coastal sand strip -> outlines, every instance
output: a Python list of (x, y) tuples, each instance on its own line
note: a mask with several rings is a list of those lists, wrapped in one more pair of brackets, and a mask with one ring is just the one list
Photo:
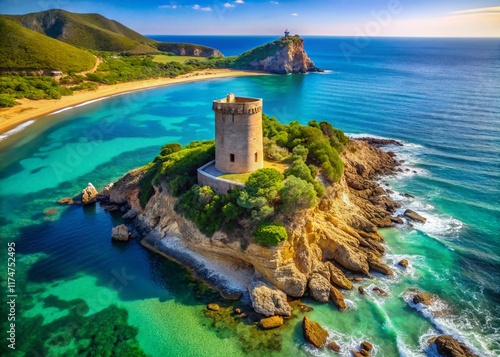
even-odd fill
[(65, 96), (57, 100), (35, 100), (24, 99), (16, 100), (22, 104), (9, 108), (0, 109), (0, 135), (29, 120), (43, 116), (65, 108), (71, 107), (94, 100), (134, 91), (142, 90), (151, 88), (171, 85), (220, 78), (261, 75), (265, 74), (259, 72), (241, 71), (226, 69), (210, 69), (187, 74), (174, 78), (170, 78), (154, 79), (110, 85), (101, 85), (94, 91), (80, 91), (71, 96)]

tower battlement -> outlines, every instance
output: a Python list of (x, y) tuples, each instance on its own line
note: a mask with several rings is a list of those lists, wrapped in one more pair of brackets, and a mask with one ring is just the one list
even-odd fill
[(262, 114), (262, 100), (257, 98), (236, 97), (230, 93), (225, 99), (214, 100), (212, 108), (215, 113), (216, 153), (216, 159), (215, 166), (217, 170), (227, 173), (244, 173), (254, 171), (263, 167), (263, 147)]

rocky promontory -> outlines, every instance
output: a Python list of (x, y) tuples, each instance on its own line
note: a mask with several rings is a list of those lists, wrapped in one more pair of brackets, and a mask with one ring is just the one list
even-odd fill
[(293, 36), (285, 36), (275, 41), (253, 49), (246, 52), (238, 56), (234, 62), (234, 68), (261, 71), (278, 74), (302, 73), (311, 72), (322, 72), (323, 70), (317, 68), (304, 50), (304, 41), (297, 35)]
[(321, 302), (331, 302), (340, 310), (347, 308), (341, 290), (354, 288), (351, 280), (361, 276), (370, 277), (373, 271), (391, 276), (392, 271), (381, 259), (385, 250), (382, 237), (376, 229), (394, 224), (392, 214), (398, 206), (373, 180), (381, 175), (394, 174), (398, 163), (393, 154), (385, 152), (363, 141), (351, 140), (342, 155), (345, 169), (340, 181), (334, 184), (326, 184), (326, 193), (316, 207), (280, 217), (288, 233), (288, 240), (274, 246), (258, 245), (243, 222), (230, 233), (218, 231), (209, 237), (201, 232), (193, 222), (183, 217), (175, 209), (177, 199), (170, 193), (166, 184), (160, 181), (153, 187), (154, 193), (143, 208), (140, 203), (141, 188), (140, 183), (145, 171), (138, 169), (126, 174), (106, 192), (106, 198), (111, 204), (126, 205), (137, 215), (134, 222), (143, 237), (143, 245), (194, 269), (198, 274), (227, 294), (247, 295), (254, 309), (264, 316), (288, 316), (292, 313), (286, 297), (296, 298), (308, 295)]

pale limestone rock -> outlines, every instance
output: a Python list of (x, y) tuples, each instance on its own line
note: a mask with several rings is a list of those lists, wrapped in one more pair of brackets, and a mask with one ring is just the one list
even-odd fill
[(123, 224), (117, 226), (112, 229), (112, 238), (113, 240), (122, 241), (128, 241), (129, 237), (130, 237), (130, 233), (127, 227)]
[(279, 315), (282, 316), (291, 316), (292, 309), (288, 303), (286, 295), (284, 292), (260, 280), (254, 280), (249, 284), (248, 289), (254, 310), (258, 313), (267, 316)]
[(290, 296), (296, 297), (300, 297), (304, 294), (307, 284), (307, 279), (306, 275), (302, 273), (298, 270), (294, 264), (287, 264), (276, 269), (274, 273), (274, 284), (283, 291)]
[(91, 204), (92, 203), (96, 202), (96, 197), (98, 194), (98, 192), (91, 182), (89, 182), (87, 186), (82, 191), (82, 196), (81, 201), (83, 205)]
[(319, 302), (327, 302), (329, 299), (330, 289), (331, 285), (327, 279), (318, 273), (313, 273), (309, 281), (308, 285), (310, 294), (312, 298)]
[(330, 262), (327, 262), (326, 264), (330, 271), (330, 279), (331, 283), (343, 289), (347, 289), (352, 290), (353, 286), (352, 282), (348, 279), (342, 271)]

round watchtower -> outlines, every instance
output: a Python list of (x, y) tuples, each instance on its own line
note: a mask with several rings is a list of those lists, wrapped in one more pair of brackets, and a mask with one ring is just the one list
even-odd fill
[(215, 166), (217, 170), (226, 173), (244, 173), (254, 171), (263, 167), (263, 142), (262, 119), (262, 99), (236, 97), (229, 93), (227, 97), (219, 100), (214, 100), (212, 109), (215, 113), (216, 151), (216, 159)]

